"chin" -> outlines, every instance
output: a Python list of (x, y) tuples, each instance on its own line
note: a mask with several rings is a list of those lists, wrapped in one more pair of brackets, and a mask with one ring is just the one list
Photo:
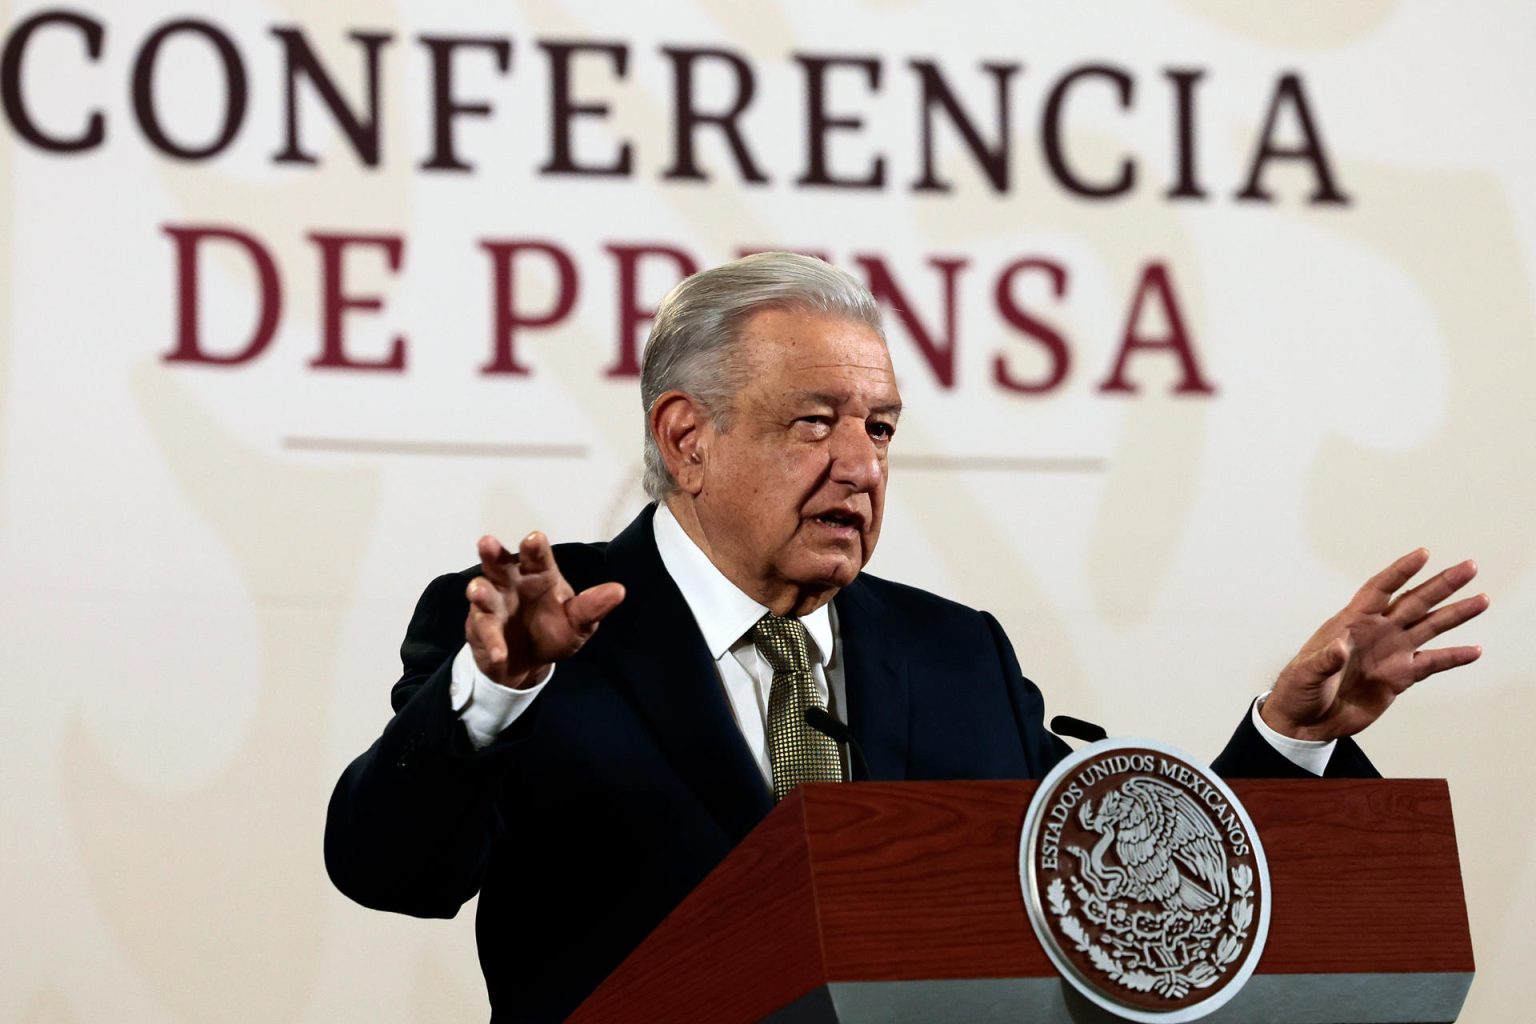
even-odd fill
[(855, 581), (860, 570), (859, 568), (847, 568), (834, 576), (831, 580), (831, 584), (839, 588), (848, 586)]
[(862, 570), (866, 560), (865, 553), (872, 548), (863, 543), (862, 538), (844, 540), (835, 544), (803, 544), (784, 564), (784, 577), (803, 587), (814, 588), (840, 588), (851, 584)]
[(817, 580), (820, 585), (840, 588), (851, 584), (856, 578), (862, 568), (862, 563), (858, 561), (840, 560), (832, 565), (825, 567), (824, 571)]

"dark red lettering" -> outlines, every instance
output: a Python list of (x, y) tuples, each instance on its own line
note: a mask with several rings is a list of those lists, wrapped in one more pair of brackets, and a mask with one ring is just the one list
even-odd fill
[(850, 188), (882, 188), (885, 181), (885, 159), (883, 155), (874, 156), (864, 177), (834, 177), (828, 167), (828, 137), (834, 130), (855, 131), (863, 127), (863, 118), (851, 116), (835, 116), (828, 112), (826, 80), (828, 70), (835, 67), (844, 67), (862, 70), (873, 94), (879, 92), (881, 62), (876, 58), (834, 56), (825, 57), (796, 54), (794, 58), (804, 69), (806, 77), (807, 170), (796, 182), (800, 185), (821, 185)]
[(916, 344), (942, 388), (951, 390), (955, 385), (955, 351), (957, 335), (957, 306), (956, 297), (958, 274), (968, 263), (963, 259), (928, 258), (927, 263), (941, 272), (944, 290), (943, 313), (944, 328), (942, 334), (934, 333), (917, 318), (913, 305), (899, 287), (882, 258), (873, 256), (854, 256), (855, 260), (864, 270), (870, 292), (876, 300), (887, 305)]
[(933, 108), (940, 105), (997, 193), (1007, 193), (1010, 181), (1009, 156), (1011, 148), (1009, 104), (1009, 78), (1021, 68), (1018, 64), (983, 64), (982, 68), (994, 77), (997, 96), (995, 142), (990, 146), (985, 143), (933, 61), (914, 60), (909, 63), (919, 76), (923, 174), (913, 186), (914, 190), (952, 191), (952, 183), (938, 179), (935, 170)]
[[(1138, 390), (1124, 375), (1132, 352), (1166, 350), (1175, 354), (1180, 362), (1182, 378), (1172, 391), (1176, 394), (1215, 394), (1215, 388), (1202, 377), (1194, 352), (1192, 340), (1187, 330), (1167, 269), (1163, 264), (1154, 262), (1145, 267), (1132, 300), (1114, 367), (1109, 376), (1098, 388), (1099, 392), (1133, 394)], [(1163, 337), (1149, 337), (1139, 333), (1144, 305), (1154, 298), (1161, 307), (1167, 326), (1167, 334)]]
[[(177, 227), (166, 225), (161, 228), (175, 242), (177, 259), (177, 312), (178, 326), (176, 347), (162, 357), (167, 362), (187, 362), (208, 365), (231, 366), (248, 362), (262, 353), (272, 341), (281, 314), (282, 300), (278, 270), (269, 252), (255, 237), (233, 228), (223, 227)], [(200, 332), (199, 250), (205, 240), (231, 243), (243, 250), (256, 272), (259, 317), (254, 331), (244, 346), (233, 351), (209, 352), (203, 348)]]
[(609, 57), (618, 79), (622, 80), (626, 75), (628, 47), (622, 44), (593, 42), (575, 43), (540, 42), (540, 46), (549, 56), (551, 75), (551, 158), (539, 169), (542, 174), (570, 174), (627, 176), (631, 173), (632, 147), (628, 141), (621, 143), (617, 156), (606, 165), (578, 165), (573, 156), (573, 123), (577, 117), (604, 118), (610, 113), (607, 103), (577, 103), (572, 97), (572, 57), (579, 53), (605, 54)]
[(344, 284), (344, 257), (349, 247), (368, 247), (382, 250), (389, 270), (397, 273), (402, 263), (404, 242), (398, 235), (349, 235), (310, 233), (307, 237), (319, 247), (321, 260), (322, 351), (311, 363), (310, 367), (361, 370), (401, 371), (406, 366), (405, 339), (397, 335), (389, 341), (389, 354), (381, 359), (369, 360), (350, 357), (346, 352), (344, 330), (344, 314), (351, 310), (380, 310), (384, 302), (379, 296), (357, 296), (347, 294)]
[(619, 285), (618, 318), (618, 356), (614, 364), (604, 371), (606, 377), (638, 377), (640, 372), (640, 343), (639, 330), (655, 317), (655, 306), (640, 306), (639, 293), (640, 265), (642, 261), (654, 257), (670, 260), (677, 269), (679, 281), (697, 271), (697, 265), (687, 253), (667, 245), (626, 245), (610, 244), (604, 247), (616, 260)]
[(1125, 71), (1106, 65), (1088, 65), (1076, 69), (1062, 78), (1049, 92), (1042, 119), (1042, 143), (1046, 162), (1056, 180), (1069, 191), (1078, 195), (1096, 198), (1108, 198), (1124, 194), (1134, 186), (1137, 167), (1129, 157), (1122, 159), (1115, 177), (1101, 184), (1088, 181), (1079, 175), (1067, 160), (1064, 143), (1063, 110), (1068, 93), (1077, 83), (1090, 78), (1105, 79), (1115, 87), (1120, 107), (1128, 110), (1132, 104), (1134, 81)]
[[(216, 26), (198, 20), (176, 20), (163, 25), (148, 37), (136, 57), (132, 71), (132, 92), (135, 115), (142, 132), (152, 145), (166, 155), (180, 160), (195, 161), (210, 158), (225, 149), (236, 137), (243, 122), (247, 105), (247, 80), (243, 62), (233, 42)], [(223, 122), (217, 135), (204, 146), (185, 145), (170, 138), (163, 128), (155, 105), (154, 75), (162, 46), (173, 36), (184, 34), (199, 36), (211, 43), (220, 63), (225, 80)]]
[(27, 45), (34, 33), (50, 24), (69, 26), (77, 30), (83, 38), (87, 55), (94, 63), (101, 57), (105, 30), (100, 22), (86, 16), (66, 11), (48, 11), (23, 20), (13, 30), (0, 57), (0, 96), (6, 116), (17, 134), (32, 145), (49, 152), (79, 152), (95, 148), (106, 138), (104, 116), (99, 109), (90, 112), (83, 131), (71, 138), (46, 133), (32, 118), (27, 108), (22, 91), (23, 59)]
[(419, 166), (423, 170), (472, 171), (473, 166), (457, 157), (453, 130), (455, 119), (462, 115), (487, 116), (493, 108), (487, 103), (469, 103), (456, 100), (453, 90), (453, 61), (455, 52), (460, 48), (479, 47), (492, 51), (498, 72), (504, 74), (509, 70), (511, 58), (511, 43), (505, 39), (488, 37), (438, 37), (420, 36), (419, 41), (428, 48), (432, 70), (433, 150), (431, 156)]
[[(515, 358), (516, 333), (523, 328), (544, 328), (563, 320), (573, 309), (578, 295), (577, 270), (569, 255), (555, 244), (536, 241), (483, 241), (480, 246), (491, 254), (493, 273), (493, 357), (480, 369), (481, 374), (529, 375), (531, 370)], [(548, 311), (539, 314), (518, 309), (515, 272), (518, 256), (524, 253), (539, 253), (549, 259), (557, 276), (555, 297)]]
[(999, 277), (995, 291), (995, 301), (1001, 316), (1023, 334), (1039, 343), (1049, 360), (1048, 370), (1037, 380), (1022, 380), (1014, 374), (1001, 353), (995, 356), (993, 366), (994, 381), (1006, 390), (1018, 393), (1037, 394), (1049, 393), (1065, 380), (1071, 364), (1070, 350), (1063, 336), (1051, 326), (1028, 313), (1017, 303), (1013, 295), (1013, 282), (1019, 275), (1035, 271), (1043, 272), (1050, 284), (1052, 297), (1058, 299), (1065, 297), (1068, 279), (1066, 269), (1060, 264), (1046, 259), (1026, 258), (1010, 264)]
[(292, 28), (272, 28), (272, 33), (282, 42), (286, 66), (285, 92), (286, 146), (272, 157), (276, 163), (318, 164), (318, 156), (300, 149), (298, 119), (298, 83), (301, 76), (310, 82), (365, 167), (377, 167), (380, 159), (379, 80), (380, 51), (393, 37), (388, 33), (352, 31), (347, 36), (364, 47), (366, 104), (362, 113), (355, 112), (347, 103), (332, 77), (320, 62), (300, 30)]
[(1177, 148), (1174, 160), (1176, 180), (1165, 194), (1167, 199), (1206, 198), (1206, 193), (1199, 184), (1196, 177), (1197, 159), (1194, 120), (1194, 92), (1196, 83), (1205, 75), (1201, 70), (1166, 69), (1164, 74), (1173, 83), (1176, 100), (1173, 133)]
[[(1348, 205), (1349, 199), (1335, 184), (1321, 135), (1312, 118), (1300, 78), (1293, 73), (1283, 75), (1277, 82), (1246, 184), (1234, 197), (1239, 200), (1273, 202), (1273, 194), (1262, 187), (1261, 178), (1266, 167), (1271, 160), (1303, 160), (1311, 165), (1316, 179), (1316, 186), (1308, 201), (1313, 204), (1328, 204)], [(1293, 108), (1301, 136), (1300, 142), (1292, 146), (1283, 146), (1274, 140), (1282, 107)]]
[[(758, 168), (746, 146), (737, 121), (753, 100), (755, 84), (751, 65), (738, 54), (720, 49), (664, 48), (661, 52), (672, 61), (674, 80), (674, 158), (672, 166), (662, 173), (665, 179), (707, 181), (708, 177), (698, 166), (695, 153), (695, 132), (700, 125), (714, 125), (719, 129), (730, 149), (743, 180), (755, 184), (765, 183), (768, 179)], [(722, 63), (731, 70), (735, 80), (734, 97), (720, 113), (704, 113), (696, 107), (695, 65), (700, 59)]]

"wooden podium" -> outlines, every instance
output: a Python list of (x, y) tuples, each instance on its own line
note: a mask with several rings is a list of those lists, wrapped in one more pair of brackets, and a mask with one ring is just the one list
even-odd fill
[[(1059, 977), (1031, 930), (1020, 890), (1018, 862), (1021, 825), (1036, 782), (998, 782), (812, 784), (791, 795), (695, 890), (577, 1011), (571, 1021), (830, 1022), (1077, 1022), (1117, 1020), (1082, 997)], [(1203, 1020), (1246, 1023), (1452, 1022), (1460, 1012), (1474, 969), (1449, 796), (1444, 780), (1236, 780), (1228, 783), (1247, 806), (1269, 861), (1273, 912), (1268, 941), (1254, 976), (1231, 1002)]]

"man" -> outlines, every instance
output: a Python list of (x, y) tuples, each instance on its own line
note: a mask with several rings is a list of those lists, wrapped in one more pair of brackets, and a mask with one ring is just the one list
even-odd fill
[[(991, 616), (861, 572), (880, 538), (889, 451), (902, 409), (874, 301), (852, 278), (816, 260), (780, 253), (750, 257), (685, 280), (661, 305), (644, 358), (646, 491), (657, 501), (609, 544), (551, 546), (541, 533), (527, 535), (514, 553), (485, 536), (477, 568), (435, 580), (422, 597), (401, 648), (405, 672), (392, 693), (396, 714), (378, 741), (346, 770), (330, 803), (326, 863), (338, 887), (364, 905), (425, 916), (451, 916), (478, 891), (477, 939), (496, 1020), (561, 1020), (796, 783), (844, 776), (839, 748), (806, 724), (806, 709), (825, 706), (848, 723), (876, 779), (1040, 777), (1067, 751), (1042, 725), (1043, 701)], [(1419, 650), (1431, 638), (1483, 611), (1484, 595), (1442, 605), (1476, 573), (1467, 561), (1394, 598), (1428, 558), (1422, 550), (1398, 559), (1320, 629), (1285, 670), (1261, 710), (1246, 715), (1216, 767), (1229, 774), (1375, 774), (1349, 736), (1363, 729), (1414, 681), (1477, 658), (1477, 647)]]

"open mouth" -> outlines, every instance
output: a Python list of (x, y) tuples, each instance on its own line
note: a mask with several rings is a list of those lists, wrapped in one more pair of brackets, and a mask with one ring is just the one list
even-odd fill
[(813, 521), (835, 528), (859, 529), (862, 523), (861, 517), (855, 514), (833, 510), (815, 516)]

